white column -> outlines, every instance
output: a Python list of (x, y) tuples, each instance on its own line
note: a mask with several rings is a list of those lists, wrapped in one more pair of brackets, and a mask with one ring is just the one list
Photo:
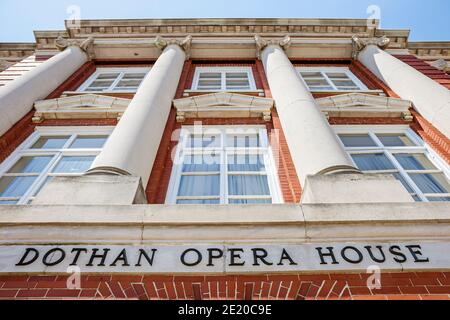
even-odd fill
[(162, 53), (146, 77), (100, 154), (94, 162), (87, 174), (103, 174), (128, 175), (141, 177), (144, 188), (147, 184), (166, 124), (182, 71), (187, 55), (185, 51), (189, 48), (191, 38), (189, 37), (181, 43), (172, 41), (168, 42), (158, 38), (157, 44), (165, 47)]
[(355, 57), (373, 73), (403, 99), (412, 101), (416, 110), (445, 135), (450, 139), (450, 90), (449, 90), (410, 66), (383, 50), (389, 43), (389, 39), (385, 38), (375, 39), (359, 39), (354, 36)]
[[(279, 44), (270, 44), (256, 36), (257, 44), (261, 51), (260, 56), (264, 65), (271, 92), (274, 98), (281, 123), (299, 179), (303, 186), (308, 175), (341, 173), (350, 172), (360, 172), (353, 165), (352, 161), (339, 143), (327, 120), (317, 106), (313, 97), (301, 79), (298, 73)], [(286, 45), (290, 42), (286, 39), (281, 42), (281, 45)]]
[(89, 47), (94, 40), (90, 38), (82, 43), (75, 41), (60, 39), (57, 40), (57, 48), (64, 50), (13, 81), (0, 88), (0, 136), (8, 130), (31, 110), (35, 101), (43, 99), (52, 92), (84, 64), (88, 61), (89, 57), (87, 53)]

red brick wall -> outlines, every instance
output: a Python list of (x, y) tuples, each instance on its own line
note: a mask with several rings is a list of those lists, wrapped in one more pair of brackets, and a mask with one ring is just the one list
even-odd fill
[(161, 276), (125, 275), (121, 276), (111, 275), (87, 275), (81, 277), (81, 288), (72, 290), (67, 289), (67, 275), (38, 275), (0, 276), (0, 299), (93, 299), (186, 300), (199, 299), (208, 300), (228, 299), (237, 300), (264, 300), (268, 299), (287, 300), (368, 300), (434, 300), (438, 299), (450, 300), (450, 272), (410, 273), (381, 273), (381, 289), (368, 289), (367, 284), (368, 274), (363, 273), (349, 274), (317, 274), (269, 275), (201, 276), (173, 276), (169, 275)]

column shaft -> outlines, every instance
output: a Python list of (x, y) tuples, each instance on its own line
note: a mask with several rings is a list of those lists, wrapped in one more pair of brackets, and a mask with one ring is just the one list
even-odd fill
[(277, 45), (270, 45), (263, 50), (261, 56), (266, 72), (271, 91), (276, 103), (276, 106), (296, 170), (302, 184), (308, 175), (348, 172), (359, 172), (354, 167), (352, 161), (339, 143), (327, 120), (316, 104), (314, 99), (281, 47)]
[(47, 96), (84, 64), (88, 61), (88, 56), (83, 50), (76, 46), (69, 47), (13, 81), (9, 83), (0, 89), (0, 136), (8, 130), (31, 110), (35, 101), (43, 99)]
[(110, 174), (129, 175), (141, 177), (143, 186), (147, 185), (148, 181), (170, 111), (172, 102), (176, 92), (186, 56), (180, 45), (172, 44), (166, 47), (144, 80), (132, 101), (98, 157), (94, 162), (88, 174), (99, 174), (106, 173)]
[(358, 60), (363, 64), (403, 99), (412, 101), (417, 111), (444, 134), (450, 138), (450, 90), (439, 84), (412, 67), (403, 62), (381, 49), (377, 45), (369, 44), (358, 54)]

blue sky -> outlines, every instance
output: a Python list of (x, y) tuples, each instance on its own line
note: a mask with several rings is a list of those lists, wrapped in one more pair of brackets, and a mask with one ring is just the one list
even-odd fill
[(0, 42), (34, 42), (33, 30), (47, 30), (64, 29), (64, 20), (72, 16), (67, 11), (73, 4), (80, 8), (82, 19), (130, 18), (128, 19), (147, 18), (239, 18), (245, 17), (268, 18), (369, 18), (374, 11), (367, 12), (370, 5), (378, 6), (380, 14), (382, 28), (411, 29), (411, 41), (450, 41), (450, 24), (447, 16), (450, 11), (450, 0), (293, 0), (38, 0), (0, 0)]

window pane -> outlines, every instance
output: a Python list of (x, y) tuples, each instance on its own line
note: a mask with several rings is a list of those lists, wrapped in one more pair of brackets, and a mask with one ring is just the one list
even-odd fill
[(115, 79), (121, 74), (119, 73), (102, 73), (97, 76), (96, 80), (102, 80), (109, 79), (107, 80)]
[(324, 78), (322, 74), (320, 73), (322, 72), (300, 72), (301, 76), (305, 79), (312, 78)]
[(438, 198), (429, 197), (428, 200), (432, 202), (450, 202), (450, 197), (436, 197)]
[(204, 78), (211, 79), (221, 79), (222, 76), (221, 73), (207, 72), (201, 72), (199, 78), (202, 79), (206, 79)]
[(61, 159), (53, 171), (55, 173), (83, 173), (87, 171), (90, 167), (95, 158), (94, 156), (66, 156), (61, 158)]
[(325, 79), (307, 79), (305, 80), (308, 86), (328, 86), (329, 84), (327, 80)]
[(4, 177), (0, 179), (0, 197), (8, 198), (9, 197), (22, 197), (31, 186), (38, 177)]
[(259, 171), (264, 171), (265, 169), (264, 159), (263, 155), (246, 155), (237, 154), (233, 155), (228, 155), (228, 170), (234, 172), (238, 171), (242, 172)]
[(220, 156), (216, 155), (204, 154), (202, 155), (186, 155), (184, 159), (183, 168), (183, 172), (216, 172), (220, 171)]
[(13, 205), (17, 204), (18, 201), (10, 200), (0, 200), (0, 205)]
[(415, 146), (415, 145), (406, 135), (402, 134), (377, 134), (377, 136), (383, 144), (384, 146), (389, 147), (394, 147), (411, 146)]
[(71, 136), (44, 136), (39, 138), (35, 144), (30, 148), (34, 149), (61, 149), (65, 144), (70, 137)]
[(338, 87), (353, 87), (358, 88), (353, 81), (349, 80), (332, 80), (333, 83)]
[(374, 147), (378, 146), (376, 144), (368, 134), (340, 134), (339, 137), (343, 143), (345, 147)]
[(420, 190), (424, 193), (450, 193), (450, 186), (447, 180), (443, 174), (410, 174), (411, 179), (416, 183)]
[(33, 157), (29, 156), (31, 157), (23, 157), (17, 161), (15, 165), (7, 172), (10, 173), (39, 173), (43, 171), (44, 169), (49, 163), (52, 160), (53, 156), (39, 156)]
[(227, 147), (244, 148), (250, 148), (261, 147), (261, 142), (258, 134), (251, 134), (247, 135), (227, 135)]
[(220, 135), (209, 135), (205, 134), (207, 135), (189, 135), (187, 143), (187, 147), (192, 148), (207, 148), (220, 147), (221, 143)]
[(229, 202), (229, 204), (271, 204), (273, 200), (269, 199), (230, 199)]
[(207, 204), (220, 204), (220, 199), (209, 199), (207, 200), (179, 200), (178, 199), (177, 204), (182, 205), (188, 205), (193, 204), (191, 205), (198, 204), (202, 205)]
[(351, 154), (352, 157), (359, 169), (363, 171), (386, 170), (391, 170), (396, 168), (394, 166), (384, 154)]
[(395, 157), (399, 162), (405, 170), (426, 170), (430, 169), (432, 170), (436, 169), (436, 168), (427, 157), (423, 154), (394, 154)]
[(348, 75), (346, 73), (338, 72), (326, 72), (327, 76), (331, 79), (349, 79)]
[(113, 84), (114, 80), (103, 80), (99, 81), (95, 80), (91, 85), (90, 83), (89, 88), (108, 88)]
[(268, 184), (267, 176), (263, 175), (231, 175), (228, 177), (229, 191), (229, 195), (270, 195), (270, 192)]
[(415, 192), (412, 188), (403, 177), (400, 173), (396, 173), (392, 175), (401, 182), (403, 186), (407, 189), (409, 193), (415, 193)]
[(182, 176), (179, 189), (178, 196), (220, 196), (220, 175), (207, 175), (203, 176), (199, 175), (197, 176)]
[(146, 74), (147, 73), (127, 73), (121, 78), (124, 80), (132, 79), (135, 80), (143, 80), (145, 78)]
[(75, 140), (70, 147), (71, 149), (82, 148), (102, 148), (108, 138), (108, 136), (104, 136), (98, 135), (100, 136), (78, 136)]

